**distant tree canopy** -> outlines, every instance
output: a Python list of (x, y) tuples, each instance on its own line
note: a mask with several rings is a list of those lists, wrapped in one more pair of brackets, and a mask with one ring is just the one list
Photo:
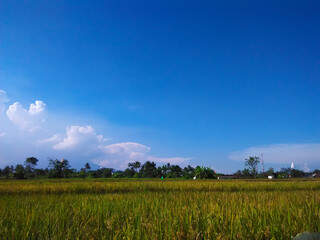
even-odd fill
[[(16, 167), (10, 166), (6, 166), (2, 169), (0, 169), (0, 178), (13, 178), (17, 179), (36, 178), (81, 178), (86, 179), (87, 177), (96, 178), (182, 178), (189, 179), (193, 178), (198, 179), (213, 179), (223, 174), (218, 174), (212, 169), (208, 167), (198, 166), (195, 168), (189, 165), (183, 168), (178, 165), (172, 165), (168, 163), (158, 167), (155, 162), (147, 161), (143, 165), (140, 161), (128, 162), (128, 168), (122, 171), (111, 168), (107, 168), (101, 167), (96, 170), (92, 170), (89, 163), (85, 163), (83, 169), (82, 167), (79, 171), (71, 168), (68, 160), (64, 159), (59, 160), (51, 158), (48, 159), (49, 163), (48, 168), (45, 169), (37, 168), (38, 159), (34, 157), (27, 157), (23, 164), (17, 164)], [(298, 177), (315, 176), (320, 173), (320, 170), (317, 169), (310, 173), (306, 173), (300, 170), (288, 168), (283, 168), (279, 171), (276, 172), (273, 168), (269, 168), (265, 173), (258, 173), (257, 166), (260, 161), (259, 157), (252, 156), (245, 160), (245, 168), (236, 172), (231, 176), (227, 176), (225, 177), (240, 178), (265, 178), (271, 175), (276, 178)]]
[(68, 178), (71, 176), (72, 172), (72, 171), (70, 168), (70, 166), (68, 160), (64, 159), (60, 160), (60, 161), (57, 159), (49, 159), (49, 177), (52, 178)]
[(38, 159), (34, 157), (29, 157), (28, 159), (27, 157), (24, 163), (25, 167), (25, 174), (27, 178), (31, 178), (35, 177), (35, 173), (34, 171), (36, 164), (37, 166)]
[(260, 161), (259, 157), (255, 156), (251, 156), (247, 159), (245, 159), (245, 165), (247, 166), (250, 173), (251, 174), (252, 174), (254, 178), (255, 178), (258, 172), (257, 170), (257, 166)]

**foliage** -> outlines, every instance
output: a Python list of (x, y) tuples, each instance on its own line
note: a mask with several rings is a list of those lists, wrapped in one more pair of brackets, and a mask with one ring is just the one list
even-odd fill
[(34, 157), (30, 157), (26, 159), (24, 163), (25, 167), (25, 173), (27, 178), (31, 178), (35, 177), (35, 166), (37, 165), (38, 159)]
[(99, 168), (98, 170), (94, 171), (92, 171), (92, 177), (95, 178), (111, 178), (114, 170), (111, 168)]
[(13, 168), (14, 170), (13, 166), (7, 166), (2, 170), (4, 171), (2, 171), (4, 176), (7, 178), (9, 178), (11, 174), (12, 176), (13, 172)]
[(87, 171), (91, 169), (90, 165), (91, 164), (87, 163), (86, 162), (85, 167), (80, 170), (80, 176), (85, 179), (88, 175), (88, 172)]
[(157, 171), (156, 164), (153, 162), (148, 161), (144, 163), (141, 168), (140, 173), (143, 178), (152, 178), (156, 177), (157, 173), (156, 169)]
[(15, 169), (14, 173), (13, 174), (14, 178), (19, 179), (24, 179), (26, 174), (25, 175), (25, 170), (23, 166), (24, 165), (18, 164)]
[(135, 171), (136, 173), (141, 166), (141, 163), (138, 161), (134, 161), (136, 162), (130, 162), (128, 163), (128, 167)]
[(245, 164), (248, 168), (250, 172), (254, 177), (255, 178), (258, 172), (257, 170), (257, 166), (259, 162), (260, 162), (259, 157), (255, 156), (250, 156), (249, 158), (245, 160)]
[(211, 179), (216, 178), (214, 170), (213, 170), (208, 167), (203, 167), (197, 166), (195, 169), (195, 174), (196, 178), (203, 179)]
[(50, 169), (49, 173), (49, 177), (52, 178), (68, 178), (71, 176), (72, 172), (72, 171), (70, 168), (70, 166), (68, 160), (64, 159), (63, 158), (60, 162), (58, 159), (49, 159), (49, 169)]

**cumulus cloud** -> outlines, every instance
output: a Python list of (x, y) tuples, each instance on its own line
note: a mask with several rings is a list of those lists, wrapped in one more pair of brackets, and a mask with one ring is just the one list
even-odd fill
[[(22, 159), (27, 156), (37, 155), (39, 157), (45, 158), (49, 156), (59, 157), (65, 157), (76, 167), (81, 166), (84, 161), (91, 161), (103, 167), (111, 167), (117, 169), (123, 169), (127, 167), (128, 162), (137, 161), (143, 163), (146, 161), (153, 161), (157, 163), (164, 163), (179, 164), (191, 159), (178, 157), (168, 158), (161, 158), (150, 155), (151, 148), (145, 145), (134, 142), (126, 142), (110, 144), (106, 144), (107, 139), (102, 135), (96, 133), (94, 128), (90, 125), (85, 126), (67, 125), (65, 133), (54, 134), (56, 129), (66, 125), (66, 121), (60, 121), (61, 117), (50, 113), (50, 119), (44, 125), (46, 114), (46, 104), (42, 101), (36, 101), (30, 104), (29, 108), (24, 108), (21, 103), (16, 102), (9, 106), (6, 112), (7, 117), (0, 119), (0, 138), (7, 140), (3, 142), (3, 149), (9, 149), (6, 151), (0, 151), (0, 166), (5, 163), (4, 159), (9, 159), (13, 164), (17, 164), (16, 159)], [(6, 109), (5, 105), (9, 100), (4, 90), (0, 90), (0, 114)], [(43, 131), (34, 131), (41, 127)], [(67, 123), (73, 120), (68, 119)], [(23, 130), (22, 133), (19, 129)]]
[(307, 166), (304, 168), (308, 169), (307, 165), (314, 165), (320, 163), (320, 144), (316, 143), (312, 144), (276, 144), (264, 146), (256, 146), (239, 151), (232, 152), (228, 157), (233, 160), (243, 161), (250, 156), (260, 156), (263, 152), (264, 162), (269, 163), (290, 164), (292, 162), (301, 166)]
[(32, 131), (40, 127), (41, 123), (45, 121), (45, 116), (46, 104), (42, 101), (35, 101), (35, 104), (30, 104), (29, 110), (25, 109), (19, 102), (15, 102), (14, 104), (10, 105), (8, 110), (6, 112), (9, 119), (22, 130), (25, 130)]
[(100, 146), (100, 148), (105, 154), (103, 160), (95, 160), (95, 163), (99, 165), (104, 167), (117, 165), (121, 168), (125, 168), (129, 162), (138, 161), (142, 162), (149, 161), (153, 161), (159, 163), (164, 163), (179, 164), (191, 159), (189, 158), (183, 158), (179, 157), (171, 158), (161, 158), (152, 156), (148, 154), (151, 149), (150, 147), (138, 143), (132, 142), (124, 142), (122, 143), (118, 143), (104, 146)]
[(9, 99), (5, 91), (0, 89), (0, 113), (1, 115), (4, 111), (6, 107), (6, 103), (10, 100)]
[(38, 143), (42, 144), (45, 143), (54, 143), (53, 148), (53, 149), (60, 150), (76, 150), (74, 149), (82, 150), (90, 148), (96, 148), (103, 143), (106, 139), (104, 139), (102, 135), (97, 135), (94, 130), (93, 126), (87, 125), (89, 126), (70, 126), (66, 128), (66, 133), (64, 137), (63, 138), (61, 134), (56, 134), (50, 138), (39, 141)]
[(56, 134), (49, 138), (38, 141), (38, 146), (49, 146), (54, 150), (58, 152), (63, 152), (67, 154), (72, 154), (72, 156), (79, 158), (85, 155), (87, 160), (90, 160), (94, 163), (102, 167), (110, 167), (118, 169), (122, 169), (126, 168), (129, 162), (138, 161), (142, 162), (149, 161), (153, 161), (159, 163), (164, 163), (179, 164), (191, 159), (178, 157), (170, 158), (163, 158), (155, 157), (149, 154), (151, 148), (142, 144), (134, 142), (126, 142), (110, 144), (106, 145), (105, 143), (108, 139), (104, 138), (103, 135), (98, 135), (92, 126), (88, 125), (89, 126), (70, 126), (66, 128), (66, 132), (64, 135), (60, 134)]
[(60, 134), (56, 134), (51, 137), (46, 139), (40, 140), (37, 141), (37, 145), (41, 145), (43, 144), (50, 143), (57, 144), (57, 143), (62, 141), (63, 139), (62, 135)]

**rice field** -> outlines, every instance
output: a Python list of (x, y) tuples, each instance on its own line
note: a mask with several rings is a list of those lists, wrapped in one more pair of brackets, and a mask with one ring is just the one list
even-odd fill
[(276, 181), (246, 180), (163, 180), (148, 179), (140, 180), (117, 180), (111, 179), (101, 180), (69, 180), (46, 180), (0, 181), (0, 239), (290, 239), (303, 231), (320, 232), (320, 181), (315, 179), (305, 180)]

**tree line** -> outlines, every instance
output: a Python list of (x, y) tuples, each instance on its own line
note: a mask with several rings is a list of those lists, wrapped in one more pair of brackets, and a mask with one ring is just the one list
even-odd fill
[(91, 170), (91, 165), (87, 163), (79, 170), (72, 168), (71, 167), (68, 160), (64, 159), (60, 160), (56, 159), (49, 159), (48, 167), (44, 169), (36, 168), (38, 161), (38, 159), (34, 157), (30, 157), (25, 160), (24, 164), (19, 164), (15, 167), (11, 165), (0, 170), (0, 177), (20, 179), (37, 178), (84, 178), (88, 177), (95, 178), (186, 178), (184, 179), (196, 178), (205, 179), (203, 178), (212, 179), (217, 178), (215, 171), (208, 167), (203, 167), (197, 166), (195, 168), (189, 165), (186, 167), (182, 168), (178, 165), (172, 165), (168, 163), (162, 166), (157, 166), (156, 163), (148, 161), (142, 164), (138, 161), (128, 163), (128, 168), (123, 171), (112, 169), (114, 168), (104, 168), (102, 167), (96, 170)]
[[(94, 178), (180, 178), (189, 179), (193, 178), (200, 179), (214, 179), (224, 174), (219, 174), (209, 167), (205, 167), (201, 166), (193, 167), (189, 165), (183, 168), (178, 165), (172, 165), (169, 163), (157, 167), (156, 163), (148, 161), (142, 164), (138, 161), (128, 163), (128, 167), (124, 171), (116, 170), (112, 168), (104, 168), (102, 167), (96, 170), (91, 170), (91, 166), (88, 162), (79, 170), (72, 168), (71, 167), (68, 160), (64, 159), (60, 160), (56, 159), (48, 159), (49, 161), (48, 167), (44, 169), (40, 168), (36, 168), (38, 161), (38, 159), (34, 157), (30, 157), (25, 160), (23, 164), (19, 164), (15, 166), (7, 166), (2, 169), (0, 167), (0, 177), (9, 179), (10, 178), (18, 179), (41, 178), (85, 178), (89, 177)], [(302, 172), (304, 171), (288, 168), (283, 168), (279, 171), (274, 171), (274, 169), (270, 168), (265, 172), (258, 172), (257, 167), (260, 161), (259, 157), (254, 156), (245, 160), (246, 169), (240, 170), (229, 176), (233, 178), (265, 178), (272, 175), (274, 178), (297, 177), (304, 177), (309, 174), (320, 174), (320, 170), (316, 170), (310, 173)]]

